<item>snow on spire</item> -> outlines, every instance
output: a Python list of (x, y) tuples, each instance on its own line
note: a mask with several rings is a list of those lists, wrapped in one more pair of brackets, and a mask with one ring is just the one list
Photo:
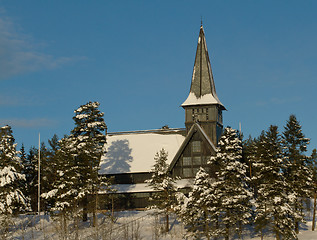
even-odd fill
[(225, 108), (218, 98), (216, 91), (211, 67), (209, 57), (205, 36), (203, 26), (201, 21), (201, 24), (198, 41), (195, 60), (193, 72), (190, 92), (188, 97), (182, 105), (183, 106), (197, 105), (216, 104), (220, 105), (224, 110)]

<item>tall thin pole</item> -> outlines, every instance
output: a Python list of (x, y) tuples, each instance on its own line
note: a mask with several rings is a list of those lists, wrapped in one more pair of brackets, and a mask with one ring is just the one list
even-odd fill
[(40, 172), (41, 174), (40, 170), (41, 166), (40, 157), (40, 132), (39, 135), (39, 141), (38, 156), (38, 214), (40, 217)]
[(239, 129), (240, 135), (242, 130), (241, 127), (241, 122), (239, 122)]

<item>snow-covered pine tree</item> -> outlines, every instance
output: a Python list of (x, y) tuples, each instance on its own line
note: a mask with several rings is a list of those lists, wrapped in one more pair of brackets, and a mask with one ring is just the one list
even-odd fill
[(152, 207), (165, 211), (166, 221), (166, 232), (170, 231), (169, 230), (169, 213), (174, 202), (173, 196), (176, 190), (175, 180), (169, 175), (168, 170), (167, 160), (168, 154), (165, 149), (161, 149), (160, 151), (156, 153), (155, 158), (154, 156), (155, 164), (151, 170), (152, 174), (152, 178), (146, 181), (151, 188), (155, 191), (150, 199), (154, 202), (153, 203)]
[(28, 185), (26, 177), (27, 169), (28, 165), (27, 158), (27, 154), (26, 154), (24, 145), (22, 142), (22, 145), (20, 149), (19, 154), (21, 169), (21, 173), (25, 175), (25, 178), (22, 180), (20, 180), (20, 188), (23, 193), (24, 196), (28, 196)]
[(23, 193), (20, 189), (20, 181), (25, 179), (25, 175), (21, 173), (21, 164), (16, 147), (15, 139), (13, 137), (11, 127), (7, 125), (0, 129), (0, 208), (1, 226), (1, 230), (4, 235), (8, 232), (10, 223), (10, 219), (12, 215), (17, 213), (21, 211), (27, 210), (28, 207), (27, 200)]
[(312, 231), (316, 230), (315, 229), (316, 221), (316, 214), (317, 196), (317, 150), (315, 149), (314, 148), (311, 154), (309, 163), (309, 167), (312, 173), (312, 196), (314, 200), (313, 209), (313, 216), (312, 227)]
[(252, 182), (256, 186), (255, 211), (255, 222), (256, 230), (260, 232), (262, 240), (265, 232), (269, 231), (274, 232), (277, 240), (282, 239), (297, 239), (296, 232), (295, 234), (293, 219), (296, 214), (291, 207), (294, 195), (288, 191), (289, 187), (287, 182), (283, 174), (284, 161), (284, 157), (282, 149), (282, 141), (277, 126), (273, 126), (271, 125), (268, 130), (260, 135), (256, 142), (256, 153), (253, 159), (254, 160), (253, 167), (255, 173), (252, 178)]
[(307, 150), (307, 145), (309, 144), (309, 140), (302, 132), (302, 128), (295, 115), (290, 115), (289, 119), (284, 129), (283, 135), (284, 145), (284, 153), (286, 157), (286, 161), (285, 163), (287, 167), (285, 172), (286, 178), (289, 182), (290, 187), (290, 191), (295, 191), (297, 197), (293, 205), (294, 211), (301, 213), (295, 220), (295, 229), (296, 233), (299, 233), (299, 222), (303, 222), (304, 215), (303, 211), (304, 199), (310, 196), (311, 184), (311, 177), (312, 175), (308, 166), (308, 157), (304, 154)]
[[(52, 188), (52, 184), (54, 181), (55, 176), (54, 175), (53, 171), (54, 167), (54, 165), (51, 160), (50, 155), (50, 151), (43, 141), (41, 144), (40, 150), (41, 172), (40, 170), (41, 180), (40, 179), (41, 183), (40, 182), (41, 189), (41, 193), (50, 191)], [(41, 198), (41, 211), (49, 211), (53, 204), (54, 199), (46, 200)], [(37, 148), (37, 153), (35, 156), (36, 163), (38, 166), (38, 150)]]
[(29, 149), (29, 151), (27, 155), (26, 163), (24, 165), (24, 173), (26, 177), (26, 181), (27, 185), (26, 184), (27, 191), (27, 195), (30, 199), (30, 203), (32, 211), (35, 212), (37, 211), (38, 193), (37, 187), (38, 181), (38, 168), (37, 153), (38, 153), (37, 149), (33, 146)]
[[(256, 152), (256, 143), (257, 139), (253, 138), (250, 135), (249, 138), (242, 142), (243, 146), (243, 158), (247, 165), (248, 165), (247, 175), (250, 179), (253, 176), (254, 172), (253, 166), (255, 154)], [(251, 187), (253, 187), (252, 185)]]
[(67, 234), (67, 220), (72, 216), (75, 218), (79, 217), (76, 214), (79, 208), (79, 201), (81, 200), (81, 196), (79, 196), (79, 191), (78, 186), (80, 185), (78, 176), (80, 175), (77, 168), (75, 159), (76, 153), (76, 149), (73, 145), (74, 140), (67, 136), (59, 141), (59, 146), (56, 150), (55, 157), (54, 156), (55, 161), (56, 175), (55, 180), (50, 191), (42, 194), (42, 197), (49, 200), (54, 198), (54, 206), (52, 206), (51, 210), (54, 214), (58, 216), (62, 227), (62, 234), (61, 238), (65, 239), (64, 238)]
[(75, 123), (75, 127), (71, 132), (72, 138), (74, 141), (72, 146), (76, 146), (76, 155), (75, 160), (78, 167), (80, 176), (79, 176), (81, 185), (80, 187), (81, 195), (84, 195), (83, 201), (84, 213), (83, 218), (85, 222), (87, 218), (86, 208), (88, 204), (87, 195), (95, 196), (92, 201), (89, 201), (89, 206), (93, 213), (93, 225), (95, 225), (96, 217), (95, 219), (97, 192), (99, 191), (101, 178), (98, 174), (101, 156), (105, 153), (104, 149), (104, 145), (106, 142), (106, 137), (104, 132), (107, 128), (103, 118), (104, 114), (98, 108), (100, 104), (97, 102), (89, 102), (86, 104), (81, 106), (76, 110), (74, 111), (75, 115), (73, 119)]
[(213, 181), (208, 173), (202, 168), (200, 168), (195, 177), (195, 178), (192, 190), (189, 192), (188, 197), (178, 192), (177, 199), (178, 201), (174, 209), (176, 213), (181, 220), (185, 225), (187, 229), (196, 239), (200, 239), (204, 236), (208, 240), (212, 238), (212, 237), (216, 238), (218, 235), (218, 211), (217, 211), (219, 199), (216, 198), (215, 192), (216, 190), (213, 185)]
[[(52, 138), (48, 140), (48, 148), (42, 141), (41, 145), (41, 153), (40, 151), (41, 157), (41, 192), (48, 192), (54, 189), (53, 183), (55, 182), (57, 174), (56, 164), (56, 160), (55, 158), (56, 152), (59, 148), (58, 141), (58, 137), (55, 133)], [(47, 211), (49, 211), (54, 204), (54, 199), (52, 198), (50, 199), (42, 200), (43, 202), (42, 207)], [(38, 155), (35, 156), (36, 160), (37, 160)]]
[[(39, 153), (36, 147), (32, 146), (30, 149), (28, 154), (26, 158), (25, 167), (25, 171), (27, 182), (28, 194), (31, 199), (31, 207), (34, 212), (38, 210), (38, 161)], [(46, 147), (45, 143), (41, 142), (40, 150), (41, 170), (41, 186), (40, 193), (46, 193), (52, 190), (52, 184), (56, 175), (54, 171), (54, 156), (52, 150)], [(52, 206), (54, 199), (44, 199), (40, 198), (41, 202), (40, 207), (41, 205), (41, 211), (49, 211)]]
[(220, 220), (219, 229), (227, 240), (229, 239), (232, 233), (236, 233), (241, 236), (243, 226), (248, 223), (251, 217), (251, 206), (250, 201), (252, 194), (249, 190), (247, 184), (250, 181), (246, 174), (248, 166), (242, 162), (242, 143), (237, 133), (237, 131), (229, 127), (226, 127), (219, 141), (216, 153), (216, 156), (212, 156), (209, 163), (214, 165), (216, 162), (219, 167), (218, 171), (216, 173), (216, 178), (212, 188), (217, 189), (214, 197), (220, 199), (219, 206), (216, 213), (219, 217)]

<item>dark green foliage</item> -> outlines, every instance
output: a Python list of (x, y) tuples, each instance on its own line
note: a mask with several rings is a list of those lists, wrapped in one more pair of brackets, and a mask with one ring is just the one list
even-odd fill
[(240, 236), (242, 233), (243, 226), (250, 222), (251, 214), (251, 208), (250, 199), (252, 198), (252, 194), (249, 190), (248, 185), (249, 179), (247, 176), (247, 165), (242, 160), (242, 143), (235, 129), (226, 128), (222, 136), (219, 141), (216, 156), (211, 157), (210, 164), (215, 164), (216, 162), (220, 169), (216, 172), (216, 178), (213, 184), (214, 193), (216, 199), (220, 199), (219, 205), (217, 210), (219, 218), (219, 230), (225, 239), (229, 239), (232, 233), (236, 233)]
[(106, 125), (103, 119), (103, 114), (98, 109), (100, 103), (94, 102), (90, 102), (76, 109), (74, 118), (75, 126), (70, 135), (64, 137), (60, 142), (55, 134), (49, 142), (50, 150), (45, 152), (47, 161), (46, 162), (50, 164), (51, 168), (48, 173), (54, 181), (52, 185), (48, 188), (43, 196), (51, 203), (53, 211), (65, 219), (71, 214), (75, 214), (77, 218), (80, 206), (82, 206), (85, 220), (87, 212), (93, 212), (93, 225), (95, 225), (95, 215), (97, 208), (97, 197), (100, 190), (107, 192), (109, 189), (109, 183), (107, 179), (98, 174), (101, 156), (105, 153), (103, 145), (106, 143), (106, 137), (103, 132), (106, 130)]
[(171, 210), (172, 206), (174, 203), (174, 195), (176, 191), (175, 180), (171, 178), (168, 172), (168, 164), (166, 163), (168, 154), (164, 149), (161, 149), (160, 152), (156, 153), (155, 158), (155, 163), (152, 169), (152, 178), (146, 181), (151, 188), (155, 191), (151, 199), (153, 202), (153, 207), (164, 211), (166, 215), (166, 231), (168, 231), (168, 215)]
[(312, 173), (312, 188), (315, 189), (317, 188), (317, 150), (315, 149), (313, 149), (312, 153), (309, 159), (309, 163), (308, 167), (309, 167)]
[(269, 231), (274, 232), (277, 238), (288, 239), (290, 238), (297, 239), (294, 228), (293, 218), (297, 215), (293, 211), (292, 206), (295, 194), (290, 192), (286, 191), (289, 187), (283, 173), (285, 157), (284, 157), (282, 149), (282, 141), (277, 126), (272, 126), (265, 132), (263, 132), (254, 144), (254, 155), (251, 155), (254, 161), (253, 166), (255, 174), (252, 178), (253, 185), (256, 185), (256, 191), (255, 212), (256, 214), (255, 219), (256, 229), (260, 232), (262, 236), (264, 232)]
[(181, 193), (178, 193), (177, 196), (178, 204), (174, 208), (176, 213), (184, 223), (188, 231), (193, 235), (196, 239), (200, 239), (205, 236), (207, 240), (219, 236), (218, 222), (219, 218), (219, 211), (218, 211), (220, 199), (216, 197), (216, 191), (214, 182), (208, 173), (202, 168), (200, 168), (195, 177), (194, 184), (192, 189), (189, 193), (188, 197)]
[(29, 196), (28, 193), (28, 184), (26, 176), (27, 176), (27, 170), (29, 166), (28, 167), (27, 157), (24, 146), (24, 144), (22, 144), (19, 154), (21, 165), (21, 173), (25, 175), (25, 179), (24, 179), (20, 181), (20, 188), (24, 195), (25, 196)]
[(37, 156), (38, 152), (36, 148), (35, 147), (31, 147), (27, 155), (26, 160), (24, 164), (24, 173), (26, 177), (26, 192), (30, 199), (30, 203), (32, 211), (37, 212), (38, 192), (37, 188), (38, 184), (38, 160)]
[(305, 137), (302, 131), (301, 126), (294, 115), (291, 115), (284, 129), (283, 135), (284, 145), (284, 153), (286, 158), (285, 165), (285, 176), (288, 182), (290, 187), (289, 192), (296, 192), (296, 197), (293, 205), (294, 211), (300, 213), (295, 218), (295, 230), (297, 234), (299, 230), (299, 222), (303, 221), (304, 214), (303, 211), (304, 207), (304, 203), (303, 199), (309, 197), (311, 192), (311, 184), (312, 180), (311, 177), (312, 175), (310, 169), (308, 168), (309, 160), (305, 153), (307, 150), (307, 146), (309, 143), (309, 139)]

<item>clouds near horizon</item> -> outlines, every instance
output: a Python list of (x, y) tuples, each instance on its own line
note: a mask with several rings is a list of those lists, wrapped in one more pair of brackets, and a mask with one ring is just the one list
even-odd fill
[(26, 119), (14, 118), (12, 119), (0, 119), (0, 125), (3, 126), (8, 125), (12, 127), (21, 128), (31, 128), (48, 127), (55, 126), (57, 123), (57, 121), (50, 119), (44, 118)]

